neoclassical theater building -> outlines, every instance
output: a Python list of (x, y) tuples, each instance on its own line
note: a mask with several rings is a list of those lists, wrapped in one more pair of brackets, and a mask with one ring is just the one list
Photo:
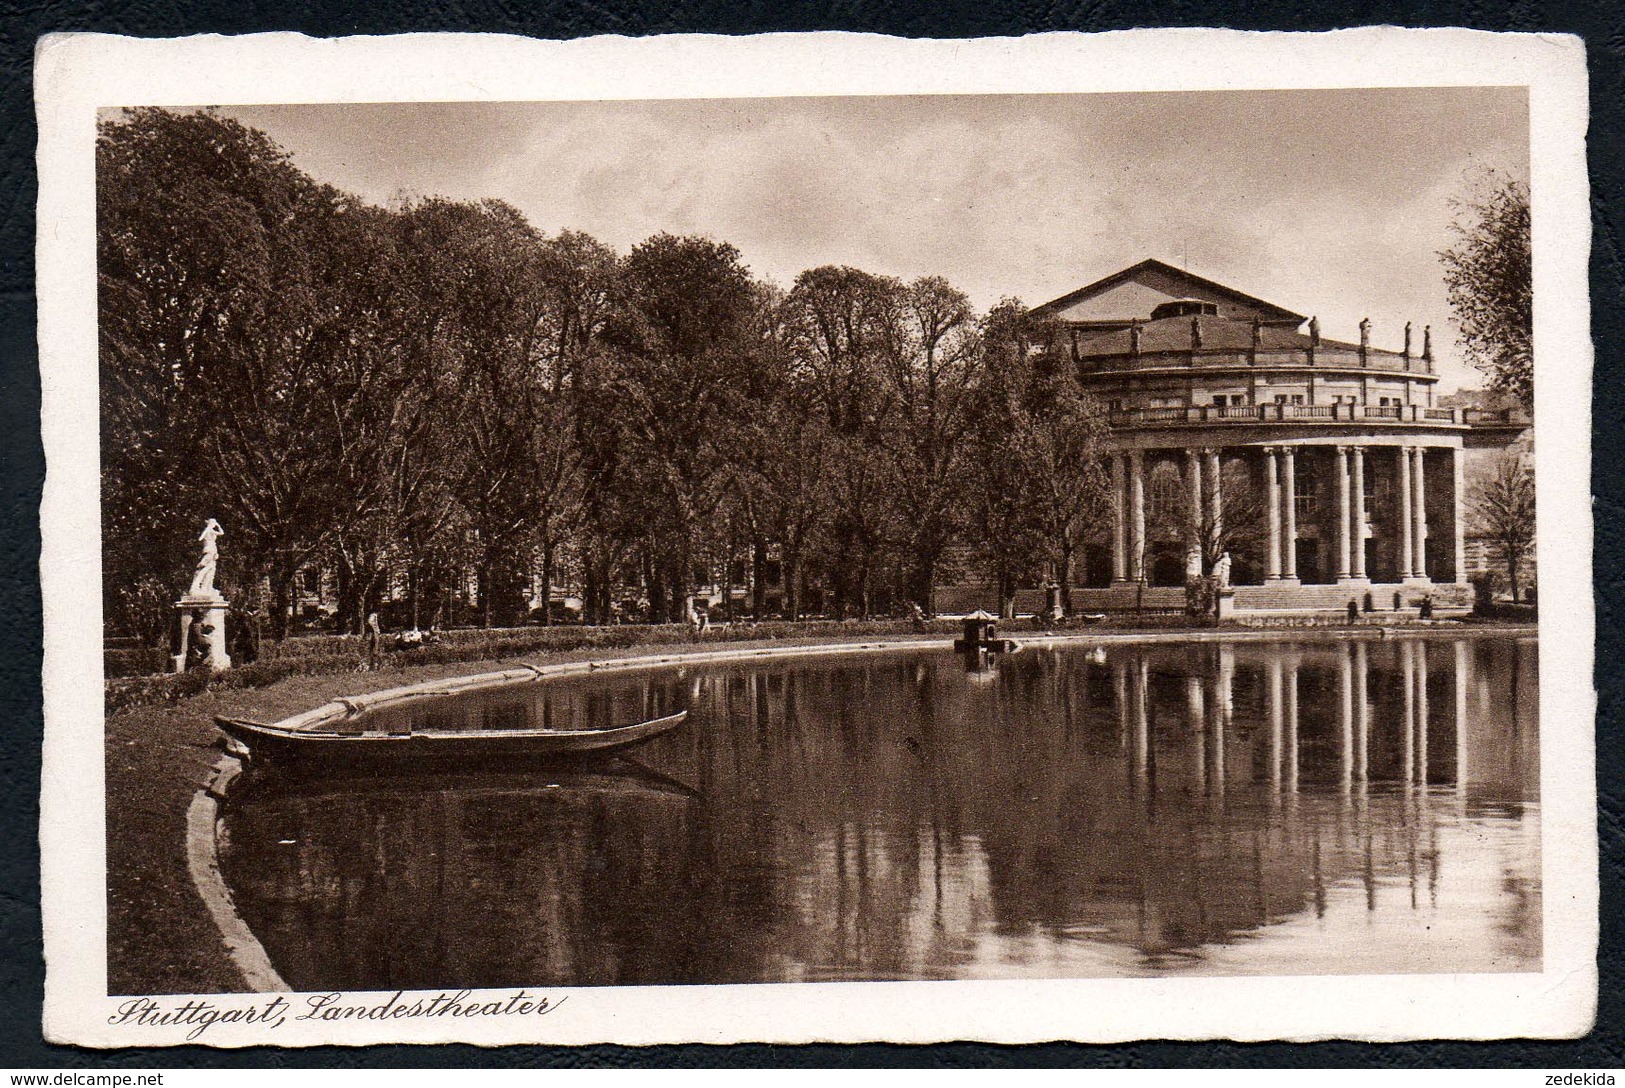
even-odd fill
[(1369, 320), (1362, 323), (1358, 344), (1323, 338), (1317, 320), (1150, 259), (1042, 305), (1034, 312), (1055, 320), (1083, 380), (1109, 407), (1113, 508), (1108, 542), (1086, 550), (1081, 605), (1100, 609), (1172, 606), (1196, 567), (1209, 574), (1224, 553), (1238, 611), (1344, 610), (1351, 599), (1377, 610), (1417, 606), (1425, 596), (1439, 609), (1468, 607), (1465, 495), (1466, 460), (1476, 451), (1506, 448), (1528, 423), (1517, 413), (1440, 405), (1430, 330), (1392, 330), (1404, 345), (1397, 351), (1373, 347)]

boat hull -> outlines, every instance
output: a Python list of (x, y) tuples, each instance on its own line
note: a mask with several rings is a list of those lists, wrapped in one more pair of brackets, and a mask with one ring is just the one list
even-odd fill
[(687, 719), (687, 710), (644, 722), (599, 730), (557, 731), (530, 730), (432, 731), (408, 733), (360, 732), (345, 733), (312, 729), (289, 729), (222, 716), (215, 719), (217, 728), (226, 736), (228, 749), (246, 761), (309, 762), (381, 762), (436, 766), (492, 761), (502, 762), (565, 759), (612, 752), (645, 742), (677, 728)]

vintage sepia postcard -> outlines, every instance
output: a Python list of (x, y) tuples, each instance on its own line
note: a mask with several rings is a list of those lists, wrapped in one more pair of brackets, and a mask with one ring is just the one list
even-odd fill
[(38, 46), (46, 738), (42, 828), (48, 1039), (90, 1046), (511, 1043), (1575, 1037), (1596, 1006), (1597, 860), (1593, 734), (1585, 54), (1573, 38), (1376, 28), (1312, 36), (1178, 30), (945, 42), (834, 35), (604, 39), (52, 36)]

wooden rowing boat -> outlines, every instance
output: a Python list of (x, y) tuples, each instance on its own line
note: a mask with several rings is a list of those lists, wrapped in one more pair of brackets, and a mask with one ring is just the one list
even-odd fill
[(639, 744), (677, 728), (687, 718), (688, 710), (633, 724), (594, 729), (566, 730), (520, 729), (488, 730), (413, 729), (393, 724), (382, 730), (356, 729), (357, 722), (345, 722), (342, 730), (323, 723), (296, 729), (217, 715), (216, 726), (225, 736), (228, 750), (248, 762), (262, 759), (342, 762), (373, 759), (404, 760), (430, 766), (475, 760), (552, 758), (604, 753)]

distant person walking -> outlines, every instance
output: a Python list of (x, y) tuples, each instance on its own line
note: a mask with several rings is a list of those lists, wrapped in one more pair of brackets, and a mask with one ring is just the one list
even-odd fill
[(193, 611), (187, 628), (186, 647), (186, 663), (188, 669), (200, 667), (207, 663), (209, 656), (208, 637), (200, 611)]
[(374, 670), (379, 666), (382, 650), (382, 632), (378, 613), (374, 611), (368, 614), (366, 622), (365, 641), (367, 664), (368, 670)]
[(248, 664), (256, 661), (259, 655), (261, 634), (260, 627), (260, 613), (251, 607), (241, 611), (232, 632), (231, 655), (235, 664)]

